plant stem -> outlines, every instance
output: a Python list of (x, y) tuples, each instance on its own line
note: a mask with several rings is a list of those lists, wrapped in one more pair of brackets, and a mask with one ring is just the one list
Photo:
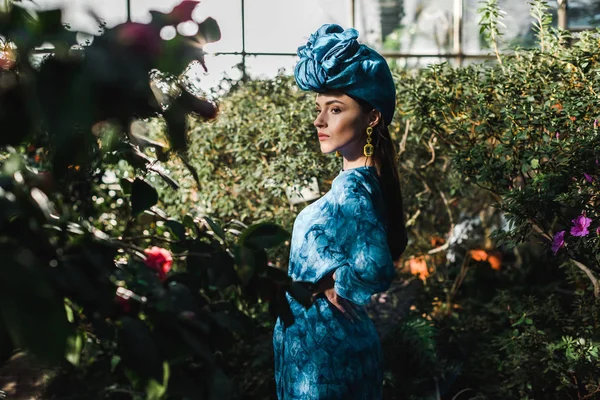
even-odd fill
[(572, 259), (576, 266), (586, 274), (592, 283), (592, 284), (594, 288), (594, 295), (597, 299), (600, 298), (600, 285), (597, 278), (596, 278), (591, 270), (586, 266), (580, 262), (576, 260)]

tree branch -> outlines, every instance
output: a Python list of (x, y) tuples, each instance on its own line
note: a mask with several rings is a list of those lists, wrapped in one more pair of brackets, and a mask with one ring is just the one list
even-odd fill
[(405, 131), (400, 143), (400, 148), (398, 154), (398, 158), (406, 149), (406, 144), (410, 126), (410, 120), (409, 118), (406, 122), (406, 124)]
[(573, 263), (581, 270), (586, 274), (592, 283), (594, 288), (594, 295), (596, 298), (600, 298), (600, 285), (597, 278), (596, 278), (591, 270), (586, 266), (580, 262), (576, 260), (572, 259)]

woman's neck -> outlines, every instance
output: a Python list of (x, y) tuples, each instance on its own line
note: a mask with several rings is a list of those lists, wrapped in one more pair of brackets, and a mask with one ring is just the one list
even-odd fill
[(353, 169), (354, 168), (368, 166), (376, 166), (374, 161), (372, 157), (361, 156), (353, 160), (347, 160), (345, 157), (343, 160), (343, 170)]

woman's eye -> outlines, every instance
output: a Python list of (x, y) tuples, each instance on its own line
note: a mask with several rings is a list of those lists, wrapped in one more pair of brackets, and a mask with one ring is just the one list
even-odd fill
[(336, 114), (341, 112), (341, 109), (337, 108), (332, 108), (332, 113)]
[(316, 109), (315, 112), (316, 115), (319, 115), (321, 111), (321, 110)]

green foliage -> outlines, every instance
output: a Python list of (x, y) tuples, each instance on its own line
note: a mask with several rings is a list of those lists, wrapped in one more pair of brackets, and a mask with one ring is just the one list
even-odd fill
[[(500, 207), (510, 219), (510, 229), (496, 236), (507, 243), (519, 243), (534, 235), (548, 243), (556, 231), (569, 230), (575, 217), (584, 213), (593, 221), (590, 231), (595, 230), (599, 221), (596, 204), (598, 193), (596, 179), (599, 172), (596, 160), (600, 155), (596, 144), (598, 136), (595, 107), (598, 64), (594, 56), (599, 45), (593, 34), (585, 33), (570, 47), (558, 40), (545, 50), (519, 51), (499, 64), (472, 65), (461, 69), (454, 69), (445, 64), (433, 66), (412, 79), (404, 79), (401, 94), (413, 108), (410, 115), (416, 121), (415, 130), (432, 131), (445, 143), (450, 144), (455, 169), (474, 184), (503, 198)], [(598, 271), (600, 267), (595, 257), (598, 241), (594, 232), (582, 237), (567, 235), (567, 250), (569, 257), (580, 261)]]
[[(199, 24), (198, 35), (162, 42), (159, 32), (164, 26), (189, 21), (197, 2), (186, 0), (167, 14), (155, 13), (149, 24), (127, 23), (106, 30), (90, 44), (71, 50), (75, 34), (62, 28), (60, 10), (44, 11), (32, 16), (18, 5), (0, 14), (0, 35), (7, 39), (11, 57), (0, 57), (0, 147), (0, 251), (4, 258), (0, 274), (5, 287), (0, 293), (0, 361), (4, 361), (15, 351), (28, 351), (37, 359), (63, 368), (44, 398), (59, 398), (72, 385), (81, 398), (173, 399), (194, 398), (226, 399), (234, 395), (230, 380), (224, 373), (220, 356), (242, 338), (252, 333), (253, 310), (260, 310), (269, 320), (279, 315), (289, 324), (293, 320), (284, 295), (288, 290), (306, 300), (305, 289), (270, 264), (266, 251), (285, 244), (290, 234), (272, 222), (251, 226), (233, 222), (227, 228), (193, 209), (171, 218), (161, 207), (160, 179), (168, 190), (176, 192), (181, 185), (167, 173), (169, 160), (179, 159), (193, 177), (195, 172), (187, 160), (189, 118), (213, 119), (217, 111), (214, 102), (190, 92), (180, 74), (192, 59), (203, 64), (202, 45), (219, 39), (220, 33), (217, 23), (210, 18)], [(165, 127), (169, 148), (138, 134), (135, 127), (158, 115)], [(36, 68), (30, 63), (35, 45), (51, 42), (57, 50)]]
[(482, 16), (479, 23), (480, 27), (480, 33), (484, 38), (489, 46), (494, 48), (497, 53), (498, 50), (498, 41), (503, 35), (501, 28), (506, 28), (506, 25), (502, 21), (507, 13), (500, 9), (498, 4), (498, 0), (488, 0), (486, 1), (480, 1), (481, 7), (476, 11)]
[[(599, 65), (597, 32), (584, 32), (569, 41), (567, 34), (551, 29), (545, 1), (532, 3), (539, 49), (516, 50), (510, 55), (500, 57), (499, 62), (453, 68), (447, 64), (434, 65), (400, 80), (399, 94), (405, 104), (401, 113), (412, 122), (410, 135), (433, 135), (439, 140), (432, 146), (437, 156), (446, 155), (451, 159), (450, 168), (468, 184), (483, 189), (508, 221), (495, 229), (491, 238), (486, 235), (462, 245), (468, 249), (486, 249), (488, 255), (497, 250), (502, 263), (499, 271), (494, 272), (487, 262), (476, 262), (473, 253), (465, 252), (456, 260), (439, 256), (427, 258), (432, 253), (424, 248), (425, 258), (433, 264), (423, 295), (415, 300), (414, 316), (425, 315), (432, 319), (437, 330), (437, 362), (429, 367), (436, 372), (428, 387), (417, 388), (417, 392), (395, 392), (398, 399), (438, 392), (480, 399), (487, 398), (593, 398), (598, 392), (597, 324), (599, 257), (598, 177), (599, 173), (598, 116), (596, 109)], [(495, 38), (499, 13), (494, 14), (495, 2), (488, 2), (482, 18), (482, 28)], [(576, 218), (591, 218), (590, 226), (577, 233)], [(550, 250), (553, 239), (561, 231), (566, 232), (564, 245), (555, 239), (556, 257)], [(464, 188), (463, 193), (475, 194)]]
[(190, 133), (191, 140), (189, 161), (195, 169), (202, 184), (199, 190), (193, 186), (184, 169), (173, 172), (187, 189), (188, 195), (182, 198), (169, 197), (165, 200), (174, 206), (174, 210), (181, 209), (190, 200), (197, 204), (198, 209), (216, 216), (223, 221), (234, 219), (247, 223), (269, 220), (289, 228), (298, 208), (290, 207), (286, 194), (286, 188), (295, 185), (305, 186), (314, 176), (319, 182), (320, 190), (323, 194), (330, 180), (340, 168), (333, 157), (320, 154), (312, 124), (314, 105), (314, 94), (298, 91), (292, 78), (281, 76), (271, 81), (249, 81), (237, 87), (220, 102), (221, 114), (214, 123), (196, 125)]
[[(6, 359), (19, 346), (49, 360), (62, 359), (64, 371), (48, 390), (50, 399), (76, 393), (83, 398), (272, 398), (271, 330), (275, 314), (290, 322), (284, 291), (309, 304), (309, 289), (289, 280), (284, 270), (292, 221), (305, 203), (290, 206), (284, 189), (316, 179), (323, 194), (342, 165), (333, 155), (321, 155), (312, 124), (315, 94), (299, 92), (291, 77), (239, 83), (222, 100), (216, 121), (214, 101), (192, 95), (180, 72), (187, 64), (151, 41), (154, 27), (173, 22), (174, 15), (155, 13), (153, 23), (117, 26), (79, 53), (66, 51), (71, 34), (56, 27), (56, 13), (32, 19), (15, 6), (9, 19), (0, 13), (0, 32), (16, 42), (17, 63), (0, 66), (2, 77), (15, 84), (0, 88), (1, 159), (0, 197), (0, 246), (5, 259), (0, 275), (10, 285), (0, 293), (0, 360)], [(388, 312), (374, 313), (377, 326), (383, 328), (386, 399), (466, 398), (486, 399), (593, 398), (599, 386), (597, 276), (600, 272), (597, 227), (600, 171), (596, 106), (599, 74), (597, 31), (572, 38), (551, 28), (545, 1), (531, 2), (539, 48), (500, 56), (501, 12), (496, 1), (483, 3), (481, 26), (500, 62), (454, 68), (442, 63), (420, 71), (394, 71), (399, 101), (391, 135), (398, 147), (410, 245), (399, 266), (407, 273), (414, 265), (424, 267), (420, 290), (400, 291)], [(173, 268), (164, 279), (147, 265), (146, 248), (157, 244), (173, 252)], [(57, 53), (37, 70), (29, 64), (29, 51), (41, 38), (57, 45)], [(587, 235), (571, 235), (574, 218), (584, 215), (592, 220)], [(197, 43), (218, 38), (215, 22), (207, 19)], [(565, 230), (565, 243), (554, 255), (549, 248), (554, 234)], [(118, 40), (120, 30), (141, 34), (142, 42), (124, 43)], [(460, 231), (468, 221), (479, 221), (463, 241)], [(192, 12), (187, 3), (179, 12)]]

